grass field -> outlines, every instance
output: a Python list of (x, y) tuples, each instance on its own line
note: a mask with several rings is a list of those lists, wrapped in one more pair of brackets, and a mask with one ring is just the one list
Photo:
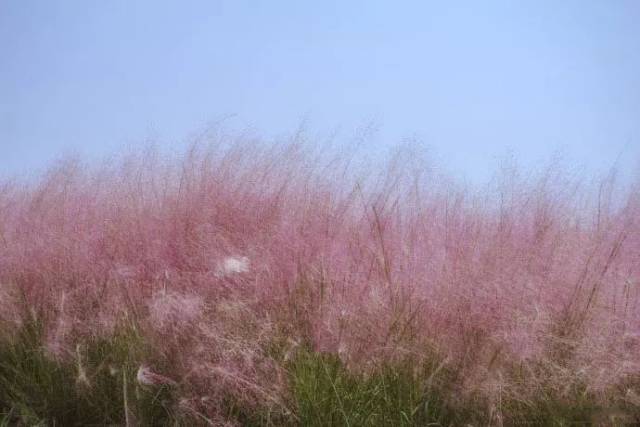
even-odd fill
[(95, 165), (63, 160), (35, 179), (9, 179), (0, 183), (0, 425), (232, 425), (374, 426), (631, 425), (640, 423), (640, 188), (637, 183), (617, 183), (614, 172), (597, 180), (580, 179), (557, 165), (528, 173), (507, 165), (483, 188), (462, 185), (426, 166), (414, 150), (401, 151), (384, 161), (368, 161), (335, 149), (326, 150), (297, 138), (275, 145), (222, 135), (208, 144), (197, 144), (180, 156), (165, 156), (151, 150)]

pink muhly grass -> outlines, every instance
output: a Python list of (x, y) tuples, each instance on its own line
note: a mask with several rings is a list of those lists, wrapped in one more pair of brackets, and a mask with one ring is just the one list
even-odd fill
[[(287, 387), (278, 361), (264, 349), (276, 342), (294, 342), (285, 349), (286, 358), (303, 341), (317, 350), (337, 353), (352, 369), (365, 369), (378, 361), (398, 359), (407, 354), (429, 357), (425, 348), (442, 355), (460, 374), (460, 390), (498, 399), (500, 393), (535, 394), (537, 389), (508, 378), (511, 368), (525, 364), (549, 368), (535, 370), (535, 380), (560, 389), (568, 377), (586, 382), (593, 390), (608, 390), (630, 375), (640, 374), (636, 360), (640, 342), (640, 198), (637, 184), (614, 197), (614, 187), (607, 178), (596, 190), (551, 168), (539, 176), (523, 177), (508, 168), (483, 190), (466, 189), (424, 167), (410, 153), (394, 156), (378, 175), (355, 167), (350, 156), (334, 156), (305, 143), (273, 144), (219, 140), (208, 148), (195, 144), (179, 161), (150, 151), (109, 165), (88, 167), (78, 162), (62, 162), (35, 182), (0, 184), (0, 322), (18, 323), (27, 306), (46, 319), (47, 334), (55, 351), (73, 355), (74, 342), (87, 335), (110, 334), (121, 317), (132, 318), (173, 370), (170, 375), (187, 384), (193, 393), (212, 397), (228, 391), (282, 406)], [(137, 380), (144, 384), (168, 379), (141, 365)]]
[(231, 276), (242, 273), (245, 273), (249, 271), (249, 261), (248, 257), (244, 256), (229, 256), (231, 257), (226, 257), (219, 263), (217, 268), (216, 273), (218, 277), (226, 277)]
[(153, 372), (149, 366), (144, 365), (140, 365), (137, 371), (136, 375), (136, 379), (139, 384), (147, 386), (168, 385), (174, 385), (178, 384), (173, 380), (167, 377)]

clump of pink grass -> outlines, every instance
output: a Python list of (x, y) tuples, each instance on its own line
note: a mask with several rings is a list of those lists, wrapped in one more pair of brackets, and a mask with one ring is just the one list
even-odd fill
[[(640, 374), (640, 307), (640, 192), (637, 184), (618, 189), (610, 176), (593, 186), (552, 167), (536, 175), (521, 176), (509, 168), (482, 190), (470, 190), (432, 172), (407, 152), (392, 157), (383, 169), (366, 169), (351, 156), (336, 153), (332, 156), (298, 139), (273, 145), (239, 139), (195, 145), (178, 159), (150, 151), (100, 166), (63, 161), (34, 182), (9, 181), (0, 185), (0, 319), (4, 325), (18, 325), (31, 311), (46, 319), (47, 344), (53, 357), (72, 357), (77, 342), (87, 336), (111, 334), (121, 318), (132, 318), (168, 359), (168, 376), (185, 385), (183, 402), (215, 411), (216, 396), (231, 392), (249, 404), (264, 403), (285, 406), (286, 382), (281, 365), (264, 351), (272, 341), (285, 342), (288, 352), (307, 342), (314, 350), (336, 353), (355, 370), (409, 355), (421, 358), (436, 350), (458, 374), (458, 391), (497, 402), (504, 396), (532, 397), (542, 386), (560, 389), (579, 380), (602, 397), (626, 378)], [(509, 372), (522, 364), (533, 367), (527, 384), (515, 382)]]

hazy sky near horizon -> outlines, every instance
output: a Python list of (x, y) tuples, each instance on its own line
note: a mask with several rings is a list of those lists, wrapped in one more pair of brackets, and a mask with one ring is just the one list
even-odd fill
[(636, 0), (590, 1), (321, 1), (257, 1), (4, 0), (0, 2), (0, 174), (29, 172), (68, 152), (99, 156), (153, 140), (160, 146), (177, 147), (202, 127), (226, 117), (225, 126), (241, 129), (249, 127), (267, 138), (293, 132), (304, 119), (313, 133), (336, 130), (346, 139), (371, 122), (380, 130), (371, 141), (372, 147), (393, 146), (407, 137), (417, 139), (431, 149), (435, 158), (457, 175), (483, 180), (501, 158), (510, 154), (527, 168), (558, 153), (587, 172), (609, 167), (617, 160), (628, 170), (640, 160), (640, 2)]

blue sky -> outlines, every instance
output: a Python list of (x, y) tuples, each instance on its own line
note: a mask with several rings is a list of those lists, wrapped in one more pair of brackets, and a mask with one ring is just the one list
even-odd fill
[(587, 172), (609, 167), (617, 160), (630, 171), (640, 157), (640, 1), (394, 1), (172, 1), (103, 0), (99, 1), (5, 0), (0, 2), (0, 172), (13, 174), (31, 171), (68, 152), (99, 156), (153, 140), (162, 146), (177, 147), (193, 132), (227, 116), (226, 125), (241, 129), (248, 126), (269, 138), (291, 132), (304, 120), (317, 132), (340, 130), (340, 136), (349, 137), (365, 124), (374, 123), (380, 131), (370, 142), (372, 149), (394, 145), (407, 137), (421, 140), (444, 166), (458, 176), (484, 180), (500, 158), (510, 155), (529, 168), (558, 153)]

